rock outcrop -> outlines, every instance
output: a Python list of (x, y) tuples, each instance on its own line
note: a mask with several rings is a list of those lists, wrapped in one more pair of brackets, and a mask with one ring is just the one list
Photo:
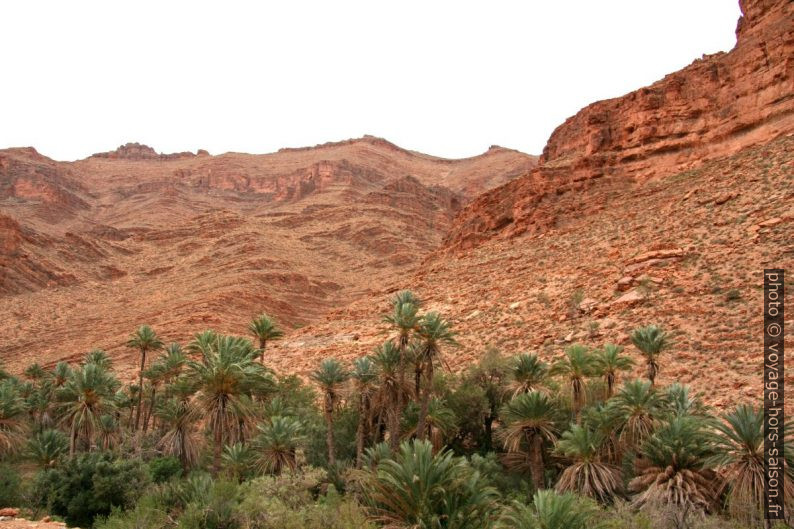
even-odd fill
[(748, 146), (760, 144), (794, 131), (794, 4), (788, 0), (743, 0), (741, 4), (743, 15), (737, 27), (737, 43), (732, 51), (707, 56), (649, 86), (618, 98), (592, 103), (567, 120), (552, 133), (536, 168), (529, 174), (482, 196), (461, 214), (447, 240), (447, 247), (468, 248), (493, 235), (509, 236), (546, 229), (555, 223), (546, 206), (556, 196), (571, 190), (583, 190), (601, 178), (616, 178), (640, 182), (694, 168), (709, 160), (729, 156)]
[(199, 155), (207, 155), (208, 153), (203, 150), (199, 150), (197, 154), (186, 152), (163, 154), (157, 153), (152, 147), (135, 142), (131, 142), (118, 147), (117, 150), (93, 154), (92, 158), (103, 158), (117, 160), (128, 160), (132, 161), (153, 160), (165, 161), (170, 160), (176, 160), (186, 158), (190, 158)]

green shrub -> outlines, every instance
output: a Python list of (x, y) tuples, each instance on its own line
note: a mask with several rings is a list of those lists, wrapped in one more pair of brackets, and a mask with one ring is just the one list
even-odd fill
[(21, 479), (19, 474), (14, 468), (7, 464), (0, 464), (0, 508), (7, 507), (19, 507), (22, 499), (21, 488)]
[(149, 463), (149, 471), (153, 482), (158, 483), (162, 483), (170, 480), (176, 477), (181, 477), (183, 469), (180, 462), (177, 458), (170, 456), (152, 459)]
[(95, 517), (109, 515), (114, 508), (131, 508), (149, 482), (149, 474), (141, 461), (136, 459), (124, 459), (114, 460), (110, 454), (90, 453), (66, 461), (57, 468), (39, 472), (34, 483), (34, 496), (41, 507), (53, 514), (63, 516), (69, 526), (92, 527)]

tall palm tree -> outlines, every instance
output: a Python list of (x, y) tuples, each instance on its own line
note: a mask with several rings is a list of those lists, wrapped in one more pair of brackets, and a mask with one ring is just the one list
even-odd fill
[(484, 449), (492, 452), (493, 438), (493, 423), (497, 420), (499, 410), (506, 400), (507, 395), (504, 389), (504, 384), (510, 373), (508, 361), (495, 349), (488, 349), (476, 364), (466, 374), (467, 379), (482, 389), (488, 402), (488, 411), (483, 418), (484, 440)]
[[(426, 419), (426, 436), (430, 441), (435, 451), (441, 450), (446, 441), (455, 431), (457, 424), (457, 418), (454, 413), (441, 398), (431, 398)], [(413, 404), (409, 408), (408, 418), (409, 428), (406, 432), (405, 436), (417, 435), (417, 427), (416, 416), (411, 416), (417, 411)]]
[(434, 369), (434, 363), (441, 361), (441, 348), (443, 344), (456, 345), (454, 338), (455, 335), (451, 328), (451, 324), (442, 318), (439, 313), (433, 311), (426, 314), (421, 318), (417, 333), (420, 339), (421, 347), (422, 374), (424, 378), (425, 386), (422, 394), (417, 426), (417, 438), (424, 441), (426, 434), (426, 419), (428, 412), (430, 400), (433, 391)]
[(632, 344), (645, 356), (647, 377), (653, 386), (659, 371), (659, 365), (658, 360), (661, 353), (672, 346), (670, 336), (657, 325), (651, 325), (633, 330), (631, 336)]
[(194, 335), (194, 339), (187, 345), (187, 351), (194, 354), (199, 354), (202, 358), (211, 353), (213, 345), (215, 344), (218, 338), (218, 334), (212, 330), (206, 330)]
[[(139, 372), (139, 388), (143, 389), (143, 381), (146, 362), (146, 356), (149, 351), (159, 350), (163, 347), (163, 343), (149, 325), (141, 325), (131, 336), (127, 343), (128, 347), (134, 348), (139, 350), (141, 356), (141, 360)], [(139, 429), (140, 423), (141, 407), (143, 391), (138, 392), (138, 400), (135, 423), (135, 430)]]
[(280, 339), (284, 334), (274, 321), (268, 315), (263, 313), (251, 321), (248, 327), (249, 331), (259, 340), (259, 348), (261, 352), (261, 363), (264, 364), (265, 352), (266, 345), (268, 341)]
[(356, 434), (356, 467), (360, 468), (362, 462), (365, 440), (369, 435), (369, 426), (371, 422), (371, 400), (376, 388), (375, 384), (378, 374), (373, 361), (368, 357), (363, 357), (356, 359), (353, 363), (353, 369), (351, 375), (354, 382), (354, 390), (358, 397), (358, 424)]
[(565, 350), (565, 357), (561, 360), (554, 364), (551, 370), (551, 375), (560, 375), (565, 379), (571, 390), (571, 403), (575, 418), (578, 420), (579, 413), (586, 401), (586, 397), (585, 378), (595, 375), (595, 369), (594, 358), (587, 347), (578, 344), (574, 344)]
[(159, 361), (162, 365), (163, 373), (163, 382), (169, 384), (181, 374), (187, 363), (187, 358), (179, 343), (174, 342), (166, 346), (162, 355), (160, 356)]
[(504, 514), (498, 526), (499, 529), (601, 529), (605, 523), (597, 520), (598, 510), (596, 506), (571, 493), (559, 494), (550, 490), (538, 490), (533, 497), (531, 507), (516, 501)]
[(97, 426), (97, 443), (101, 450), (107, 451), (113, 449), (121, 435), (118, 423), (115, 417), (109, 414), (105, 414), (100, 417)]
[(717, 492), (720, 488), (718, 475), (705, 465), (714, 454), (713, 450), (701, 422), (694, 417), (680, 416), (658, 428), (642, 447), (641, 451), (648, 464), (629, 484), (629, 489), (637, 493), (633, 501), (636, 506), (674, 513), (676, 527), (684, 527), (690, 517), (713, 511), (716, 506)]
[(0, 380), (0, 456), (16, 452), (24, 440), (26, 423), (25, 418), (26, 408), (25, 401), (19, 392), (13, 379)]
[(311, 374), (311, 378), (319, 385), (324, 397), (324, 402), (323, 411), (327, 428), (326, 439), (328, 451), (328, 461), (330, 466), (336, 465), (335, 453), (333, 424), (334, 420), (333, 414), (340, 401), (341, 396), (340, 391), (341, 387), (348, 379), (350, 375), (338, 360), (331, 358), (323, 360), (319, 368)]
[(650, 382), (637, 379), (626, 382), (617, 394), (609, 401), (608, 409), (614, 420), (614, 426), (621, 446), (625, 451), (637, 448), (648, 438), (661, 423), (664, 413), (664, 400), (662, 395), (655, 391)]
[(153, 363), (148, 369), (144, 370), (144, 377), (148, 379), (150, 392), (149, 397), (149, 402), (143, 423), (143, 429), (144, 435), (148, 430), (148, 425), (156, 405), (157, 390), (159, 386), (165, 379), (167, 371), (164, 365), (161, 361)]
[[(760, 524), (764, 517), (764, 493), (765, 489), (764, 466), (764, 415), (762, 406), (754, 407), (748, 404), (741, 404), (734, 409), (721, 415), (721, 420), (715, 426), (715, 431), (712, 441), (715, 453), (707, 462), (717, 467), (723, 477), (721, 494), (726, 492), (726, 506), (731, 516), (753, 525)], [(794, 481), (791, 474), (791, 460), (794, 456), (794, 446), (787, 442), (784, 448), (785, 455), (789, 462), (787, 471), (782, 474), (783, 495), (788, 510), (794, 497)]]
[[(384, 317), (384, 321), (394, 326), (398, 332), (396, 340), (400, 358), (400, 387), (405, 387), (405, 371), (407, 362), (409, 358), (409, 346), (413, 335), (417, 332), (420, 322), (418, 312), (422, 302), (409, 290), (405, 290), (396, 294), (392, 301), (392, 313)], [(405, 394), (401, 392), (397, 396), (399, 400), (394, 405), (401, 413), (405, 406)], [(400, 425), (398, 420), (393, 426), (397, 429), (390, 433), (394, 436), (395, 442), (392, 446), (396, 448), (400, 435), (398, 430)], [(415, 389), (417, 396), (419, 391), (419, 381), (417, 377)]]
[(189, 361), (188, 381), (198, 390), (198, 408), (206, 419), (206, 424), (213, 437), (213, 472), (217, 475), (220, 469), (221, 453), (224, 445), (238, 441), (242, 435), (238, 425), (250, 423), (254, 416), (251, 396), (263, 395), (274, 388), (275, 384), (269, 371), (255, 360), (257, 353), (250, 341), (236, 337), (218, 335), (205, 352), (201, 362)]
[(402, 442), (398, 452), (388, 457), (379, 459), (373, 470), (366, 472), (363, 485), (363, 493), (369, 516), (387, 527), (399, 527), (453, 529), (478, 529), (490, 526), (490, 518), (496, 508), (497, 492), (485, 483), (479, 473), (473, 472), (464, 458), (453, 457), (452, 452), (445, 450), (435, 454), (430, 443), (425, 441)]
[(302, 440), (303, 425), (296, 419), (291, 417), (273, 416), (268, 423), (259, 425), (259, 434), (254, 441), (254, 452), (256, 460), (256, 466), (263, 472), (279, 475), (286, 469), (293, 470), (297, 469), (297, 448)]
[(597, 351), (594, 357), (594, 367), (596, 372), (603, 377), (606, 387), (606, 399), (611, 398), (614, 392), (614, 387), (618, 381), (619, 371), (628, 371), (633, 367), (634, 362), (630, 357), (622, 355), (623, 347), (612, 344), (606, 344), (603, 349)]
[(90, 450), (94, 434), (99, 427), (100, 416), (113, 411), (114, 396), (118, 383), (111, 374), (96, 364), (88, 363), (75, 370), (70, 378), (57, 392), (57, 397), (61, 405), (63, 412), (62, 422), (69, 428), (70, 436), (70, 457), (74, 456), (79, 441), (81, 440)]
[(547, 392), (546, 380), (549, 373), (549, 367), (546, 363), (539, 359), (537, 355), (523, 353), (514, 357), (511, 361), (510, 372), (511, 380), (509, 386), (512, 391), (513, 396), (523, 393), (534, 391)]
[(536, 391), (528, 393), (523, 393), (516, 396), (504, 406), (500, 414), (504, 424), (502, 435), (505, 449), (514, 453), (519, 452), (528, 454), (532, 480), (536, 490), (545, 488), (544, 473), (544, 456), (545, 446), (553, 444), (557, 439), (559, 434), (558, 421), (558, 409), (549, 397)]
[(392, 341), (387, 341), (376, 349), (371, 357), (377, 374), (378, 383), (376, 391), (373, 397), (373, 409), (380, 412), (381, 417), (385, 416), (389, 435), (390, 446), (395, 449), (400, 445), (400, 423), (402, 412), (401, 404), (404, 395), (408, 392), (404, 380), (401, 376), (402, 366), (400, 350)]
[(622, 488), (622, 478), (620, 468), (602, 460), (603, 449), (608, 437), (600, 431), (578, 425), (572, 425), (570, 429), (564, 432), (557, 443), (556, 452), (573, 461), (561, 474), (555, 489), (560, 493), (571, 492), (590, 497), (602, 503), (610, 503)]

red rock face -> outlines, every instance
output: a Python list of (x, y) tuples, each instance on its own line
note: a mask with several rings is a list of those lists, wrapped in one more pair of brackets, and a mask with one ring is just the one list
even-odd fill
[(511, 235), (541, 230), (555, 222), (547, 217), (545, 205), (556, 194), (587, 188), (593, 180), (604, 178), (624, 178), (639, 181), (661, 177), (696, 167), (709, 160), (729, 156), (746, 147), (766, 142), (794, 130), (794, 3), (787, 0), (746, 0), (740, 3), (744, 14), (737, 27), (737, 44), (731, 52), (707, 56), (651, 85), (621, 97), (591, 104), (559, 126), (549, 138), (538, 167), (533, 172), (483, 196), (462, 213), (446, 242), (449, 247), (468, 248), (495, 234)]

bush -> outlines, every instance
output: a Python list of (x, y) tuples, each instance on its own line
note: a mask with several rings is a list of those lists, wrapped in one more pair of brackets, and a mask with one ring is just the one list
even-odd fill
[(19, 474), (12, 466), (5, 464), (0, 464), (0, 508), (7, 507), (20, 507), (21, 498), (21, 479)]
[(110, 454), (89, 453), (67, 461), (58, 468), (42, 471), (37, 475), (34, 485), (34, 496), (43, 508), (49, 512), (63, 517), (69, 526), (92, 527), (95, 517), (109, 515), (114, 508), (131, 508), (149, 482), (149, 474), (141, 461), (134, 459), (114, 460)]
[(149, 470), (153, 483), (162, 483), (170, 480), (176, 477), (181, 477), (183, 469), (180, 462), (177, 458), (170, 456), (152, 459), (149, 463)]

